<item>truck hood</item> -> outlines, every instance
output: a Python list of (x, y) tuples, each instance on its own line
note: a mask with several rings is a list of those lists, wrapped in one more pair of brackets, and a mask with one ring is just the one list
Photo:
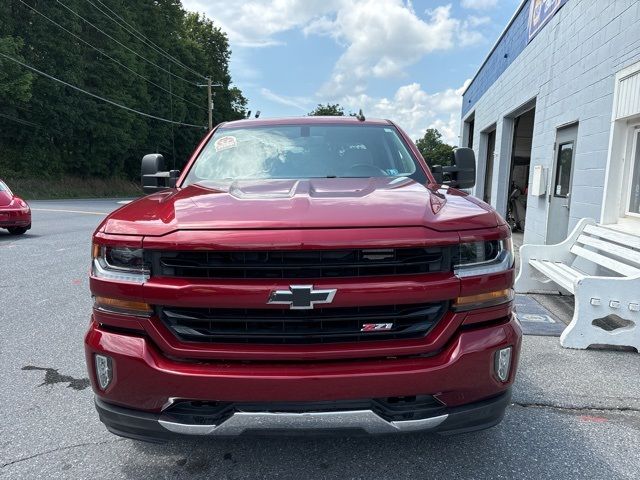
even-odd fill
[(144, 197), (112, 213), (103, 224), (103, 232), (110, 234), (160, 236), (177, 230), (204, 229), (228, 230), (233, 229), (273, 229), (393, 227), (422, 226), (440, 231), (455, 231), (496, 227), (501, 222), (497, 214), (484, 203), (455, 189), (424, 186), (408, 178), (348, 178), (330, 179), (209, 182), (157, 193)]

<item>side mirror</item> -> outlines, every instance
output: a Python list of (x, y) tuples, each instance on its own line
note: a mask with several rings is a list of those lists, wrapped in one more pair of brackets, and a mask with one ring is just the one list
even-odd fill
[[(462, 189), (471, 188), (475, 186), (476, 180), (476, 166), (475, 155), (473, 149), (467, 148), (457, 148), (453, 150), (454, 162), (454, 166), (443, 166), (437, 165), (433, 167), (432, 172), (437, 182), (443, 184)], [(446, 180), (445, 175), (448, 177)]]
[(175, 187), (180, 172), (177, 170), (164, 171), (165, 166), (164, 157), (160, 154), (148, 154), (143, 157), (141, 164), (141, 180), (144, 193), (151, 193)]
[(458, 148), (454, 150), (454, 163), (457, 170), (455, 173), (455, 180), (457, 183), (456, 187), (464, 189), (474, 187), (476, 183), (476, 162), (474, 150), (470, 148)]

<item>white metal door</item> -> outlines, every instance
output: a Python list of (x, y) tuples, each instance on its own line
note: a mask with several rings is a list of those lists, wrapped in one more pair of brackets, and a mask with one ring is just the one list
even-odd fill
[(557, 132), (554, 156), (554, 165), (552, 173), (552, 182), (549, 194), (549, 205), (547, 227), (547, 244), (558, 244), (567, 237), (571, 203), (571, 194), (577, 136), (578, 124), (560, 129)]

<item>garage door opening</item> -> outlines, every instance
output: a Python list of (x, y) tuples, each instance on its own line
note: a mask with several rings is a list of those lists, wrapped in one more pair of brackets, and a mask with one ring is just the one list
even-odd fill
[(509, 223), (514, 231), (524, 231), (526, 214), (528, 181), (530, 172), (532, 143), (535, 115), (535, 107), (522, 114), (514, 118), (513, 122), (513, 140), (511, 154), (511, 162), (508, 188), (507, 211), (507, 219)]

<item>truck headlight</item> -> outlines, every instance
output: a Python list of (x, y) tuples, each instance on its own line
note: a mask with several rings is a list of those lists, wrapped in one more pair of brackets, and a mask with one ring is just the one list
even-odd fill
[(463, 243), (458, 246), (458, 254), (456, 259), (454, 256), (454, 272), (457, 277), (466, 277), (483, 275), (505, 271), (513, 267), (514, 261), (512, 242), (511, 238), (468, 243)]
[(139, 283), (145, 283), (149, 278), (149, 269), (145, 263), (143, 249), (138, 248), (109, 246), (94, 244), (92, 252), (93, 257), (92, 270), (92, 275), (98, 278), (120, 281)]

